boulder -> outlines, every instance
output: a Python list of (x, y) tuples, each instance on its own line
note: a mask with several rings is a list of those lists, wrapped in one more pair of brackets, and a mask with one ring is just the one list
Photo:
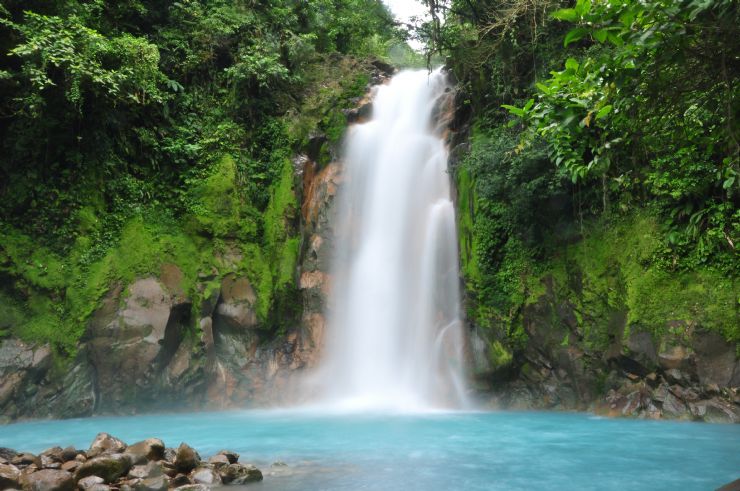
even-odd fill
[(33, 454), (29, 453), (20, 453), (15, 456), (11, 461), (12, 464), (18, 467), (25, 467), (30, 465), (34, 465), (39, 469), (42, 467), (40, 458)]
[(133, 488), (137, 491), (167, 491), (169, 485), (169, 481), (167, 477), (163, 475), (159, 475), (145, 478), (138, 482)]
[(63, 462), (66, 462), (74, 460), (80, 452), (76, 450), (73, 446), (69, 446), (65, 448), (64, 448), (61, 453), (61, 457)]
[(170, 485), (175, 488), (187, 485), (192, 484), (192, 483), (188, 476), (184, 474), (178, 474), (170, 479)]
[(679, 418), (685, 416), (687, 413), (687, 408), (685, 404), (669, 391), (667, 391), (663, 399), (662, 403), (662, 407), (663, 415), (668, 417), (675, 418)]
[(213, 465), (217, 467), (219, 467), (223, 465), (228, 465), (231, 463), (228, 458), (224, 455), (220, 455), (218, 454), (213, 456), (212, 456), (208, 459), (208, 463)]
[(228, 450), (222, 450), (217, 453), (217, 455), (221, 455), (226, 457), (228, 459), (228, 463), (233, 464), (237, 463), (240, 457), (238, 453)]
[(210, 486), (216, 486), (222, 484), (222, 480), (220, 475), (214, 469), (207, 467), (199, 467), (194, 469), (190, 475), (191, 481), (196, 484), (204, 484)]
[(199, 455), (195, 450), (185, 443), (181, 443), (176, 452), (176, 455), (173, 463), (178, 471), (184, 473), (188, 473), (198, 466), (201, 460)]
[(131, 456), (132, 463), (137, 464), (144, 464), (148, 461), (158, 461), (164, 459), (165, 450), (165, 446), (161, 439), (151, 438), (146, 440), (136, 443), (127, 447), (125, 453)]
[(96, 476), (89, 476), (78, 480), (77, 485), (81, 491), (89, 491), (92, 487), (96, 485), (103, 484), (104, 480), (100, 477)]
[(43, 468), (54, 468), (59, 469), (64, 461), (62, 455), (63, 449), (57, 446), (44, 450), (39, 456)]
[(129, 456), (124, 454), (109, 454), (96, 457), (89, 460), (82, 464), (77, 470), (75, 474), (77, 480), (90, 476), (97, 476), (103, 479), (105, 483), (111, 483), (128, 472), (131, 467), (131, 460)]
[(18, 488), (20, 484), (20, 480), (21, 474), (20, 470), (16, 467), (10, 464), (0, 464), (0, 489), (11, 489)]
[(123, 452), (127, 446), (123, 441), (107, 433), (102, 432), (97, 435), (87, 451), (87, 457), (92, 458), (104, 454), (111, 454)]
[(21, 484), (24, 491), (75, 491), (75, 480), (72, 474), (63, 470), (47, 469), (43, 469), (24, 476)]
[(261, 481), (263, 478), (261, 471), (254, 466), (235, 463), (219, 469), (222, 480), (224, 484), (237, 485), (245, 484), (251, 482)]
[(174, 392), (168, 382), (157, 376), (163, 372), (182, 341), (183, 325), (187, 322), (192, 306), (177, 294), (169, 291), (155, 278), (150, 277), (137, 280), (128, 286), (128, 296), (120, 287), (111, 291), (105, 298), (101, 307), (93, 316), (86, 333), (88, 357), (97, 375), (97, 384), (105, 395), (99, 399), (100, 410), (119, 412), (129, 408), (141, 408), (146, 404), (155, 405), (158, 399), (169, 392), (174, 396), (180, 394)]
[(74, 473), (76, 470), (81, 464), (81, 463), (75, 460), (72, 460), (65, 462), (59, 467), (63, 470)]
[(687, 348), (681, 345), (676, 345), (658, 354), (658, 362), (661, 368), (665, 370), (675, 369), (680, 370), (688, 370), (691, 366), (692, 362), (692, 358)]
[(135, 465), (129, 470), (128, 475), (129, 478), (146, 479), (146, 478), (162, 476), (164, 474), (163, 467), (161, 463), (152, 461), (145, 465)]
[(239, 331), (256, 326), (258, 321), (254, 306), (256, 302), (256, 295), (250, 283), (245, 277), (239, 277), (232, 274), (225, 277), (222, 282), (221, 291), (221, 298), (213, 317), (214, 326), (217, 331), (232, 330)]
[(18, 454), (15, 450), (3, 447), (0, 447), (0, 458), (1, 458), (8, 462), (12, 461)]
[(696, 355), (696, 364), (699, 379), (702, 385), (706, 385), (715, 384), (721, 388), (729, 387), (733, 378), (738, 362), (735, 345), (728, 342), (720, 335), (714, 332), (702, 332), (695, 333), (693, 341), (694, 348)]

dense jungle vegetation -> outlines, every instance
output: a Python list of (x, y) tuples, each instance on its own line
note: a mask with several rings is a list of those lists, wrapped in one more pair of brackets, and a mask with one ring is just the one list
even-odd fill
[(234, 240), (244, 245), (241, 268), (256, 285), (260, 318), (273, 333), (296, 306), (294, 272), (298, 252), (297, 213), (292, 156), (319, 131), (329, 140), (317, 153), (325, 160), (346, 124), (342, 110), (366, 90), (367, 60), (379, 58), (398, 63), (391, 52), (413, 59), (403, 43), (409, 33), (426, 43), (428, 56), (441, 55), (459, 82), (461, 112), (470, 116), (470, 138), (453, 169), (458, 188), (460, 242), (470, 318), (487, 332), (493, 365), (507, 365), (526, 341), (521, 312), (546, 292), (577, 307), (585, 343), (604, 347), (608, 310), (628, 311), (628, 325), (656, 333), (681, 335), (696, 327), (717, 330), (732, 342), (740, 342), (737, 277), (740, 230), (740, 130), (738, 125), (740, 60), (740, 4), (733, 0), (424, 0), (432, 20), (399, 26), (379, 0), (182, 0), (177, 2), (86, 0), (27, 1), (1, 0), (0, 11), (0, 338), (11, 333), (25, 339), (51, 341), (61, 353), (72, 353), (90, 315), (111, 283), (153, 272), (166, 260), (180, 265), (190, 291), (199, 273), (218, 263)]
[(740, 125), (740, 3), (730, 0), (565, 1), (549, 0), (427, 0), (433, 19), (417, 32), (434, 52), (445, 54), (464, 91), (463, 104), (473, 116), (469, 149), (454, 168), (460, 194), (460, 237), (470, 317), (488, 331), (492, 364), (506, 365), (526, 341), (521, 312), (546, 292), (558, 302), (573, 305), (577, 316), (580, 346), (606, 349), (610, 311), (627, 312), (626, 328), (645, 330), (660, 338), (669, 335), (686, 338), (694, 328), (717, 330), (732, 342), (740, 343), (737, 276), (740, 233)]
[(317, 131), (329, 139), (318, 152), (324, 160), (347, 124), (342, 110), (366, 90), (368, 60), (387, 55), (391, 48), (408, 57), (410, 52), (386, 7), (378, 0), (183, 0), (178, 2), (85, 0), (0, 1), (0, 323), (0, 337), (12, 334), (31, 340), (53, 341), (58, 351), (72, 353), (97, 302), (114, 281), (126, 282), (141, 274), (156, 273), (163, 262), (175, 262), (183, 271), (189, 295), (199, 272), (212, 270), (233, 240), (243, 245), (241, 269), (248, 274), (258, 293), (258, 314), (267, 328), (275, 330), (295, 305), (294, 270), (298, 253), (297, 214), (292, 158)]

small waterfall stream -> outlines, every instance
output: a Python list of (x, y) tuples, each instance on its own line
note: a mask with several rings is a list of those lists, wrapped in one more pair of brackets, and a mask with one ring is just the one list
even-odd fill
[(455, 218), (447, 169), (447, 150), (441, 136), (435, 133), (434, 109), (449, 86), (440, 70), (430, 73), (423, 71), (404, 71), (393, 77), (389, 84), (377, 87), (371, 120), (351, 127), (347, 136), (345, 167), (346, 183), (339, 197), (333, 292), (330, 299), (323, 365), (319, 372), (321, 402), (338, 409), (409, 410), (465, 406), (463, 371), (463, 347)]

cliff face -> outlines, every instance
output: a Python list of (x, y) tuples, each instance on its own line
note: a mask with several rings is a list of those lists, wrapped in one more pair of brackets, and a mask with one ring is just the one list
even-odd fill
[(469, 326), (471, 377), (482, 402), (496, 408), (586, 410), (610, 416), (681, 419), (740, 423), (740, 345), (738, 341), (738, 287), (733, 277), (704, 264), (688, 269), (674, 268), (675, 259), (667, 255), (661, 216), (648, 205), (633, 204), (629, 210), (583, 217), (574, 198), (579, 190), (562, 183), (547, 154), (521, 151), (521, 143), (504, 132), (485, 133), (486, 122), (473, 119), (462, 95), (458, 97), (451, 138), (451, 165), (458, 191), (458, 228)]
[[(259, 268), (249, 263), (256, 260), (253, 245), (227, 238), (193, 280), (185, 261), (162, 262), (155, 273), (137, 277), (127, 283), (118, 281), (111, 284), (88, 319), (73, 358), (55, 353), (52, 344), (25, 342), (13, 336), (0, 340), (0, 413), (8, 420), (20, 418), (88, 416), (94, 414), (127, 414), (156, 410), (205, 409), (274, 405), (290, 402), (297, 397), (296, 375), (317, 363), (325, 324), (323, 313), (331, 280), (330, 261), (333, 239), (332, 219), (334, 199), (341, 180), (341, 163), (337, 160), (339, 141), (315, 130), (307, 140), (302, 152), (293, 157), (288, 193), (298, 206), (282, 208), (277, 221), (289, 231), (286, 243), (296, 241), (296, 262), (288, 261), (284, 298), (276, 299), (272, 311), (265, 313), (264, 288)], [(345, 114), (348, 123), (363, 118), (369, 108), (366, 98), (358, 98)], [(370, 86), (382, 82), (393, 69), (378, 62), (370, 67)], [(275, 269), (282, 271), (286, 256), (279, 251), (267, 259), (279, 263)]]

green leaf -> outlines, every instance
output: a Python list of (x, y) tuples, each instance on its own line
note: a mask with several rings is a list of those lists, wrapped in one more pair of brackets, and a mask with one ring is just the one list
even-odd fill
[(567, 47), (568, 45), (581, 39), (588, 33), (587, 29), (580, 27), (573, 29), (567, 33), (564, 39), (564, 47)]
[(582, 17), (590, 11), (591, 7), (591, 0), (577, 0), (575, 8), (576, 13), (581, 17)]
[(607, 39), (608, 35), (608, 31), (605, 29), (599, 29), (593, 33), (593, 37), (600, 43), (604, 43)]
[(567, 8), (565, 9), (561, 9), (554, 12), (551, 16), (555, 19), (572, 22), (575, 22), (579, 20), (579, 16), (575, 9), (571, 8)]
[(506, 109), (512, 114), (522, 117), (527, 113), (524, 109), (516, 107), (516, 106), (509, 105), (504, 104), (504, 105), (500, 106)]
[(601, 119), (607, 116), (612, 110), (612, 105), (605, 105), (605, 106), (601, 108), (598, 112), (596, 116), (596, 119)]
[(573, 58), (568, 58), (565, 63), (565, 65), (566, 69), (570, 70), (577, 71), (579, 67), (579, 65), (578, 61)]
[(551, 88), (548, 86), (542, 83), (539, 83), (539, 82), (535, 84), (538, 89), (542, 92), (546, 94), (550, 94), (551, 92)]
[(610, 31), (607, 35), (607, 40), (608, 38), (609, 42), (618, 47), (623, 46), (624, 42), (621, 37), (617, 35)]
[(525, 105), (523, 109), (525, 112), (530, 110), (534, 103), (534, 99), (529, 99)]
[(727, 190), (731, 188), (735, 181), (735, 176), (731, 176), (724, 181), (723, 185), (723, 189)]

